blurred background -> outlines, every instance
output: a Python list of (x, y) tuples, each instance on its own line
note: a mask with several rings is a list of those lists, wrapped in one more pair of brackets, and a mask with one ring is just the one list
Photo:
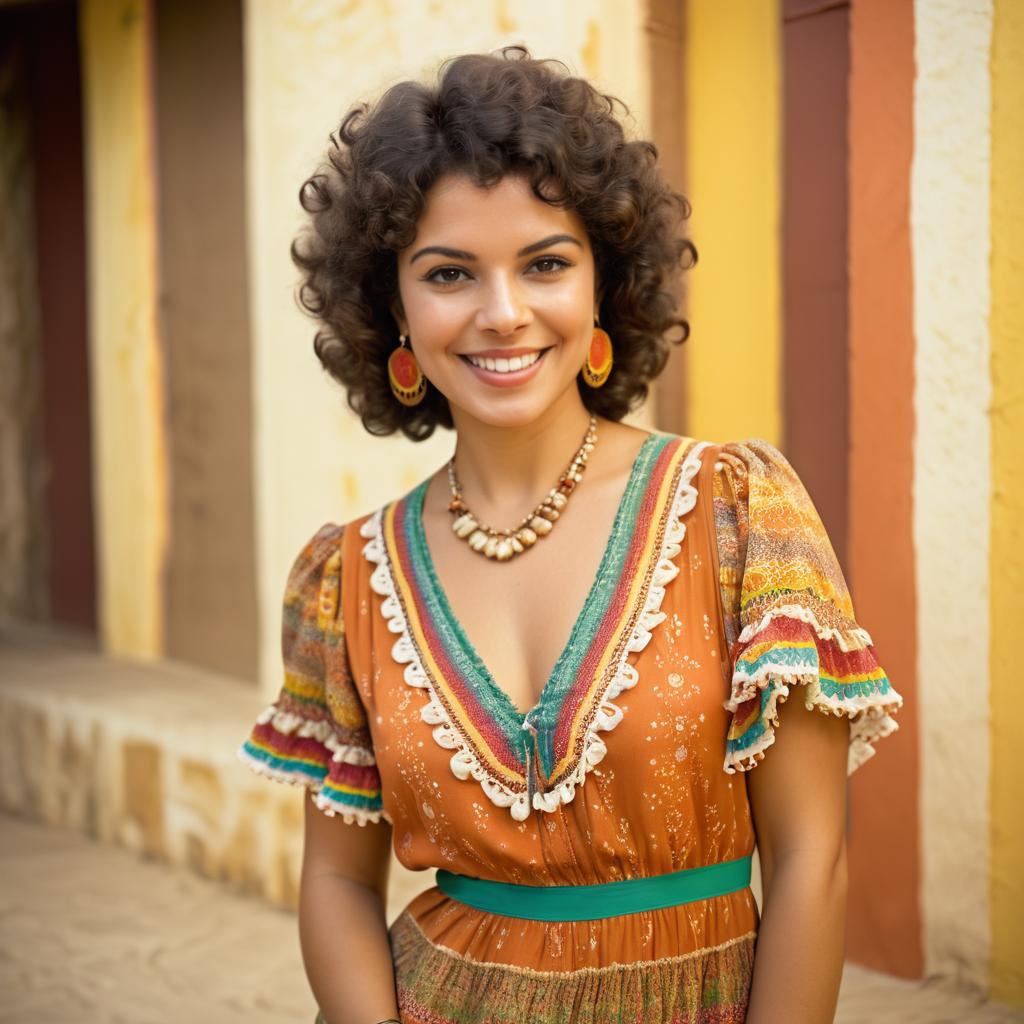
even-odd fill
[[(443, 57), (523, 41), (536, 57), (555, 57), (629, 105), (628, 132), (655, 140), (666, 176), (689, 197), (699, 264), (688, 276), (684, 310), (693, 330), (635, 419), (648, 426), (718, 441), (763, 436), (788, 454), (821, 511), (881, 661), (906, 701), (898, 733), (850, 780), (848, 969), (838, 1020), (1024, 1020), (1024, 726), (1014, 682), (1024, 570), (1024, 3), (1013, 0), (488, 0), (471, 3), (368, 0), (0, 0), (0, 878), (0, 1021), (310, 1021), (315, 1010), (303, 979), (294, 917), (302, 841), (301, 792), (253, 776), (234, 757), (254, 717), (280, 686), (280, 604), (290, 560), (321, 522), (350, 520), (409, 488), (449, 457), (453, 437), (443, 431), (424, 444), (367, 436), (313, 356), (313, 324), (298, 312), (289, 244), (302, 222), (297, 195), (347, 108), (403, 78), (432, 76)], [(397, 873), (392, 914), (429, 879)]]

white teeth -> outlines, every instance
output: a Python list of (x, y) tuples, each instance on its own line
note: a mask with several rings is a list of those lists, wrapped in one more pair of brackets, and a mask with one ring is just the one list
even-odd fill
[(513, 372), (527, 368), (538, 360), (541, 353), (535, 352), (527, 355), (512, 357), (511, 359), (501, 358), (496, 359), (489, 357), (468, 356), (469, 361), (474, 365), (492, 372), (504, 373)]

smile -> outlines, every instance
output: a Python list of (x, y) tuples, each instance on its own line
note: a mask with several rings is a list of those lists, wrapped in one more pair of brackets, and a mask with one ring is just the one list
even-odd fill
[(507, 358), (496, 358), (467, 355), (463, 358), (478, 368), (498, 373), (509, 373), (523, 370), (534, 364), (542, 354), (539, 350), (531, 353)]

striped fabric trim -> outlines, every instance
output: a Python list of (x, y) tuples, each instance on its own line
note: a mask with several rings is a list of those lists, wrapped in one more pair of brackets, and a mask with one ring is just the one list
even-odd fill
[[(697, 501), (691, 481), (700, 466), (699, 454), (706, 445), (669, 435), (650, 435), (639, 451), (595, 580), (566, 645), (530, 718), (537, 730), (545, 786), (533, 796), (532, 808), (550, 811), (570, 800), (586, 774), (606, 753), (600, 733), (615, 728), (623, 713), (611, 701), (638, 680), (627, 655), (644, 649), (652, 629), (666, 617), (659, 611), (666, 585), (679, 571), (673, 563), (686, 529), (681, 519)], [(366, 557), (377, 565), (370, 582), (384, 598), (381, 610), (398, 639), (391, 650), (409, 685), (427, 690), (429, 698), (421, 713), (440, 745), (454, 751), (450, 764), (456, 777), (477, 779), (491, 800), (523, 821), (531, 807), (527, 793), (525, 720), (493, 679), (457, 621), (438, 581), (422, 531), (423, 483), (403, 499), (380, 510), (363, 525)]]
[(809, 607), (793, 605), (775, 609), (763, 628), (751, 637), (736, 657), (731, 698), (725, 707), (734, 713), (727, 738), (726, 772), (744, 771), (754, 767), (774, 741), (778, 723), (778, 705), (788, 697), (793, 686), (802, 686), (806, 708), (851, 719), (848, 769), (850, 773), (875, 753), (873, 743), (897, 729), (892, 716), (903, 703), (875, 656), (873, 648), (849, 633), (841, 640), (834, 629), (820, 626)]

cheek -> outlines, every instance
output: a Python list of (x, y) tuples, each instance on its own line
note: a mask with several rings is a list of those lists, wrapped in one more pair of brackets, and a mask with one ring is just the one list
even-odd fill
[(440, 352), (457, 339), (465, 324), (466, 312), (462, 305), (450, 295), (433, 295), (427, 292), (414, 290), (409, 299), (403, 298), (403, 307), (412, 332), (412, 341), (418, 353), (425, 359), (429, 359), (431, 354)]

